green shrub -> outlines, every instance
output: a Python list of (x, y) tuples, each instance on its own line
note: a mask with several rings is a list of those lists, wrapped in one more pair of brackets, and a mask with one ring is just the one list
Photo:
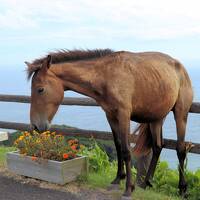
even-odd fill
[[(95, 140), (90, 140), (90, 147), (85, 148), (82, 154), (89, 157), (90, 169), (90, 173), (87, 181), (93, 186), (98, 187), (107, 187), (114, 178), (116, 174), (117, 169), (117, 165), (116, 161), (110, 162), (108, 157), (106, 153), (98, 144)], [(153, 183), (153, 188), (149, 188), (149, 191), (156, 192), (169, 196), (169, 199), (179, 199), (178, 191), (179, 173), (177, 169), (170, 169), (167, 162), (163, 161), (158, 163), (152, 183)], [(188, 190), (189, 200), (196, 200), (200, 199), (200, 169), (195, 172), (188, 171), (186, 166), (185, 173), (186, 180), (188, 184)], [(135, 180), (136, 171), (134, 167), (132, 170), (133, 180)], [(123, 188), (125, 182), (123, 181), (121, 185)]]
[[(109, 185), (111, 181), (115, 178), (117, 169), (117, 164), (115, 160), (110, 163), (111, 159), (108, 155), (107, 147), (106, 149), (105, 146), (110, 148), (112, 146), (113, 149), (113, 142), (109, 141), (101, 141), (92, 139), (80, 138), (81, 143), (87, 147), (80, 153), (89, 157), (90, 169), (88, 180), (87, 178), (88, 183), (96, 187), (105, 187)], [(167, 162), (162, 162), (164, 161), (158, 163), (152, 183), (154, 188), (148, 190), (154, 192), (159, 192), (168, 196), (172, 196), (178, 199), (178, 189), (179, 173), (177, 169), (170, 169)], [(200, 199), (200, 169), (194, 172), (187, 170), (187, 163), (186, 161), (185, 170), (185, 174), (186, 180), (188, 184), (188, 190), (189, 200), (196, 200)], [(136, 170), (132, 167), (133, 181), (135, 178)], [(12, 142), (13, 144), (13, 140), (21, 134), (16, 132), (16, 135), (13, 135)], [(124, 188), (124, 181), (122, 184)], [(68, 139), (72, 137), (67, 137)]]
[[(178, 196), (178, 190), (179, 174), (178, 170), (172, 169), (169, 168), (167, 162), (159, 162), (153, 179), (153, 190), (157, 192), (161, 192), (167, 194), (173, 195), (174, 196)], [(196, 200), (200, 199), (200, 189), (199, 191), (200, 185), (200, 169), (195, 172), (189, 171), (186, 167), (185, 172), (185, 176), (188, 186), (188, 199), (192, 200)]]
[(168, 167), (168, 163), (166, 162), (159, 162), (157, 166), (153, 180), (153, 189), (156, 191), (163, 192), (167, 194), (179, 195), (178, 194), (178, 190), (177, 190), (179, 175), (177, 170), (173, 170)]
[(82, 150), (81, 155), (83, 155), (88, 156), (89, 160), (90, 171), (98, 172), (107, 171), (109, 170), (112, 164), (109, 160), (109, 158), (105, 151), (101, 148), (100, 147), (95, 140), (91, 139), (91, 143), (90, 147), (87, 147)]

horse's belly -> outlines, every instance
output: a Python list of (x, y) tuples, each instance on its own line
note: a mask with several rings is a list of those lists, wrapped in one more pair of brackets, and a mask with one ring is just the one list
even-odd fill
[[(141, 123), (146, 123), (151, 122), (165, 118), (168, 113), (172, 110), (176, 102), (178, 95), (178, 91), (177, 87), (172, 88), (167, 88), (167, 86), (162, 90), (159, 91), (151, 89), (153, 90), (146, 91), (146, 96), (145, 94), (141, 95), (142, 92), (138, 93), (138, 95), (134, 98), (133, 99), (131, 120)], [(144, 88), (143, 92), (146, 89)]]
[(163, 104), (163, 102), (159, 104), (159, 103), (155, 105), (156, 104), (149, 104), (147, 105), (134, 110), (131, 116), (131, 120), (136, 122), (143, 123), (147, 123), (155, 121), (160, 120), (166, 117), (167, 114), (173, 109), (175, 102), (176, 101), (168, 103)]
[(150, 114), (147, 115), (147, 114), (140, 115), (134, 114), (131, 116), (131, 120), (139, 123), (149, 123), (160, 119), (163, 117), (159, 116)]

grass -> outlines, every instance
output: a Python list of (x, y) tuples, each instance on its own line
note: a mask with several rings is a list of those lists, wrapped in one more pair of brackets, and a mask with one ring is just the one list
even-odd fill
[(17, 150), (13, 147), (10, 147), (0, 146), (0, 166), (3, 167), (6, 165), (6, 153), (12, 151)]
[[(86, 184), (88, 186), (93, 189), (98, 188), (104, 188), (104, 189), (108, 188), (108, 187), (115, 176), (116, 174), (114, 169), (110, 174), (90, 172), (88, 177), (86, 178), (88, 179), (83, 182), (81, 180), (82, 184)], [(159, 193), (152, 190), (153, 189), (148, 189), (144, 190), (139, 188), (140, 187), (136, 187), (135, 191), (133, 192), (132, 196), (134, 200), (175, 200), (180, 200), (180, 198), (179, 197), (167, 195), (163, 193)], [(116, 197), (116, 199), (120, 199), (119, 198), (122, 194), (124, 189), (125, 181), (122, 181), (120, 187), (120, 192), (115, 193), (115, 191), (112, 195)]]
[[(88, 177), (80, 177), (78, 183), (84, 187), (96, 188), (100, 189), (101, 188), (106, 189), (114, 178), (116, 174), (117, 165), (115, 161), (111, 161), (114, 160), (106, 155), (110, 152), (114, 159), (115, 156), (110, 148), (114, 144), (109, 141), (103, 141), (91, 139), (79, 138), (80, 143), (84, 144), (87, 147), (80, 153), (83, 155), (88, 156), (90, 164), (90, 171)], [(133, 192), (133, 199), (144, 200), (152, 199), (159, 200), (159, 199), (166, 200), (176, 200), (180, 199), (178, 196), (178, 188), (177, 188), (179, 176), (177, 170), (169, 169), (167, 162), (159, 162), (157, 166), (156, 172), (154, 176), (153, 185), (153, 189), (145, 190), (138, 188)], [(200, 170), (193, 172), (186, 170), (186, 177), (188, 184), (189, 198), (187, 199), (194, 200), (199, 199), (200, 193), (199, 186), (200, 188)], [(5, 165), (5, 156), (8, 151), (12, 151), (16, 148), (10, 147), (0, 146), (0, 167)], [(13, 142), (21, 133), (17, 133), (13, 134), (13, 136), (7, 145), (11, 145), (12, 146)], [(123, 180), (119, 188), (121, 189), (117, 191), (118, 195), (121, 195), (124, 189), (125, 183)], [(134, 178), (137, 173), (133, 167), (132, 172)], [(119, 197), (115, 198), (119, 200)], [(105, 152), (106, 148), (108, 150)]]
[(145, 190), (138, 188), (137, 187), (135, 191), (132, 195), (132, 196), (134, 199), (135, 200), (180, 200), (180, 198), (172, 196), (170, 196), (160, 193), (158, 193), (152, 190)]
[[(116, 168), (117, 167), (113, 166), (113, 170), (111, 170), (107, 172), (90, 172), (86, 180), (85, 178), (79, 180), (80, 184), (82, 185), (86, 185), (91, 188), (102, 188), (106, 189), (110, 184), (110, 183), (115, 176), (116, 174)], [(179, 198), (174, 197), (170, 197), (164, 194), (155, 192), (156, 191), (150, 190), (145, 190), (145, 191), (139, 188), (135, 188), (137, 189), (133, 192), (133, 196), (134, 200), (153, 200), (151, 199), (158, 200), (179, 200)], [(17, 150), (13, 147), (0, 146), (0, 167), (5, 167), (6, 163), (6, 153), (12, 151)], [(124, 181), (122, 181), (122, 183), (120, 187), (121, 189), (120, 193), (114, 194), (112, 195), (116, 195), (119, 196), (115, 199), (119, 198), (119, 197), (123, 191)]]

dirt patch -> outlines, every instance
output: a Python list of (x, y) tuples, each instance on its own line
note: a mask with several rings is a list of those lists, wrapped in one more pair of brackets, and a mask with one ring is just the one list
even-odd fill
[(26, 185), (26, 184), (39, 187), (40, 188), (46, 189), (59, 191), (62, 192), (69, 193), (75, 196), (79, 199), (84, 200), (116, 200), (120, 199), (121, 194), (117, 191), (108, 191), (104, 189), (94, 189), (90, 188), (86, 185), (75, 182), (70, 183), (63, 186), (55, 184), (50, 183), (43, 181), (22, 176), (17, 175), (9, 171), (8, 170), (8, 169), (0, 167), (0, 176), (15, 180), (16, 181), (19, 183)]

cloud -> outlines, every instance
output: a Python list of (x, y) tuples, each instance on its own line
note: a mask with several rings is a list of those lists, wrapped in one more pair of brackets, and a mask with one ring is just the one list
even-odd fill
[[(52, 37), (70, 37), (96, 38), (100, 36), (104, 37), (117, 38), (131, 37), (150, 40), (155, 39), (167, 39), (183, 37), (196, 35), (200, 35), (200, 23), (199, 0), (170, 0), (166, 1), (154, 0), (142, 0), (138, 1), (124, 0), (103, 0), (99, 1), (89, 0), (76, 0), (72, 1), (66, 0), (42, 0), (29, 1), (25, 0), (0, 0), (2, 8), (0, 10), (0, 29), (7, 30), (19, 31), (30, 30), (28, 35), (19, 34), (17, 37), (41, 38)], [(17, 36), (6, 36), (10, 38)]]

